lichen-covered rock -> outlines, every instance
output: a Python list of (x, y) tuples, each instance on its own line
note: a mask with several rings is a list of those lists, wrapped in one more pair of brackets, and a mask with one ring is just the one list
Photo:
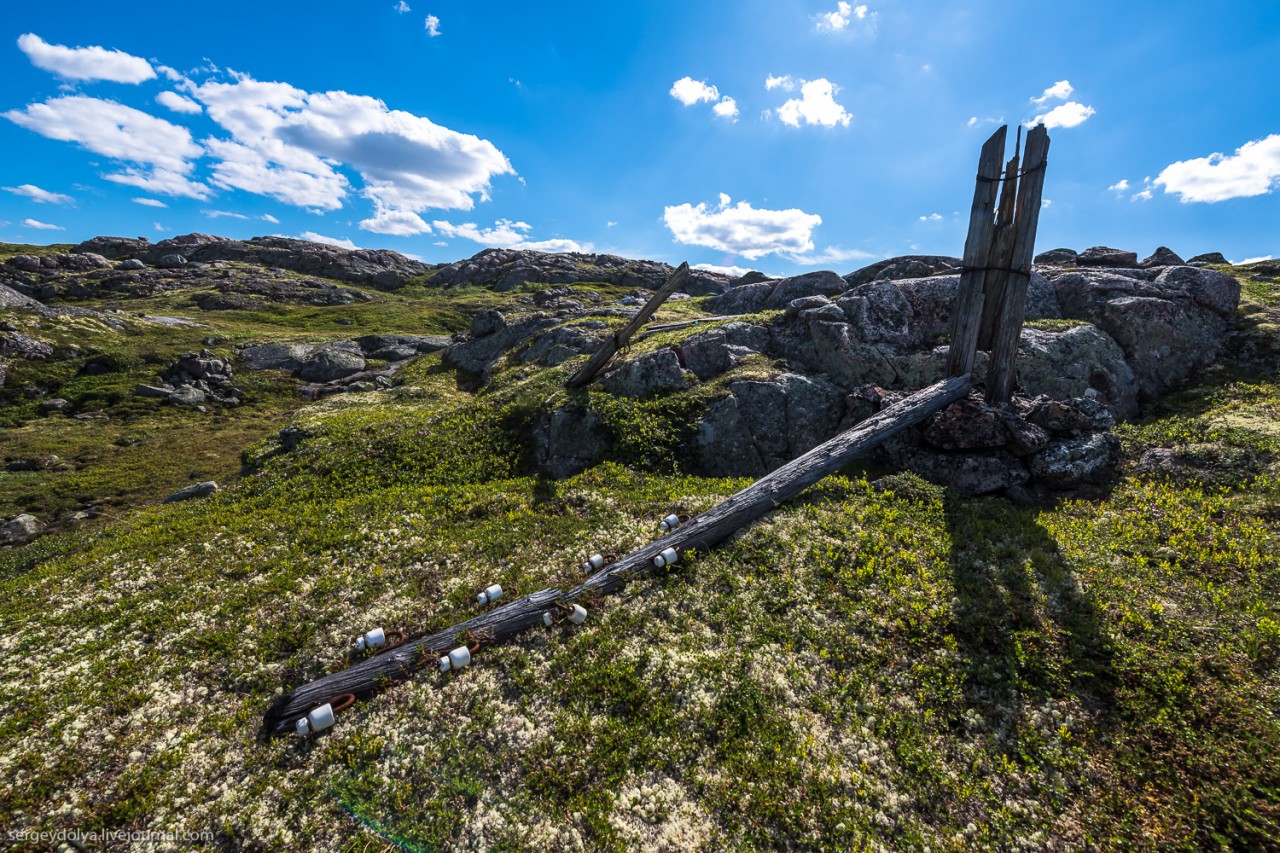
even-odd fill
[(0, 544), (22, 544), (36, 537), (45, 530), (46, 525), (35, 516), (25, 513), (19, 515), (0, 526)]
[(1046, 251), (1039, 254), (1034, 257), (1034, 264), (1038, 265), (1059, 266), (1071, 266), (1075, 265), (1078, 255), (1076, 251), (1068, 248), (1058, 248)]
[(1023, 329), (1019, 352), (1015, 365), (1018, 383), (1025, 394), (1032, 396), (1044, 395), (1056, 399), (1080, 398), (1091, 388), (1101, 394), (1120, 417), (1135, 417), (1138, 412), (1138, 381), (1120, 346), (1111, 337), (1092, 325), (1084, 324), (1061, 332), (1052, 332), (1034, 329)]
[(764, 305), (775, 286), (775, 282), (761, 282), (734, 287), (704, 303), (706, 309), (713, 314), (726, 315), (749, 314), (763, 310)]
[(1099, 432), (1084, 435), (1078, 438), (1056, 441), (1029, 459), (1029, 467), (1037, 483), (1056, 488), (1070, 488), (1097, 481), (1112, 472), (1119, 450), (1119, 440), (1111, 433)]
[(45, 359), (53, 354), (53, 347), (49, 344), (16, 331), (0, 332), (0, 356), (11, 358), (34, 359)]
[(820, 295), (830, 297), (844, 292), (847, 288), (846, 282), (834, 272), (823, 270), (786, 278), (773, 283), (773, 288), (762, 306), (767, 309), (782, 309), (795, 299), (806, 296)]
[(299, 370), (310, 355), (321, 345), (319, 344), (274, 343), (246, 346), (239, 353), (239, 358), (246, 368), (253, 370), (281, 370), (294, 371)]
[(876, 280), (895, 280), (928, 277), (939, 273), (959, 270), (962, 266), (962, 259), (946, 256), (909, 255), (891, 258), (873, 263), (848, 274), (844, 278), (850, 288)]
[(615, 395), (637, 398), (648, 397), (658, 393), (685, 389), (686, 384), (677, 354), (672, 349), (664, 349), (639, 356), (612, 369), (600, 381), (606, 391)]
[(364, 370), (367, 362), (358, 351), (332, 346), (327, 346), (310, 355), (299, 369), (299, 377), (307, 382), (326, 383), (349, 376)]
[(1226, 264), (1230, 262), (1219, 252), (1210, 252), (1201, 254), (1194, 256), (1187, 261), (1188, 264)]
[(189, 485), (175, 492), (164, 499), (163, 503), (171, 503), (207, 497), (217, 492), (219, 487), (215, 481), (206, 481)]
[(936, 484), (946, 486), (965, 496), (988, 494), (1025, 483), (1031, 478), (1026, 466), (1020, 459), (1004, 450), (999, 450), (982, 453), (941, 453), (918, 448), (907, 454), (907, 458), (901, 460), (901, 466)]
[(469, 335), (473, 338), (479, 338), (494, 334), (507, 325), (504, 315), (496, 309), (489, 309), (479, 313), (473, 318), (470, 328)]
[(1125, 297), (1106, 302), (1099, 324), (1124, 350), (1127, 361), (1137, 378), (1141, 395), (1148, 400), (1171, 388), (1196, 369), (1210, 363), (1216, 356), (1226, 329), (1226, 320), (1169, 300), (1143, 297)]
[(738, 401), (735, 396), (728, 396), (712, 402), (699, 424), (695, 441), (701, 473), (711, 476), (742, 476), (759, 477), (765, 473), (765, 466), (756, 448), (753, 438), (740, 413)]
[(461, 369), (487, 378), (489, 369), (509, 350), (540, 332), (559, 323), (557, 319), (540, 312), (509, 321), (504, 320), (501, 328), (476, 339), (455, 344), (445, 350), (444, 360)]
[(1080, 266), (1087, 266), (1129, 268), (1137, 268), (1138, 262), (1136, 253), (1103, 246), (1094, 246), (1077, 255), (1076, 263)]
[(1158, 267), (1169, 266), (1180, 266), (1185, 264), (1185, 261), (1169, 248), (1164, 246), (1160, 246), (1154, 251), (1152, 255), (1142, 260), (1138, 265), (1142, 268)]
[(1004, 447), (1010, 439), (995, 407), (974, 398), (966, 398), (951, 404), (931, 419), (923, 434), (924, 441), (932, 447), (942, 450), (971, 450)]
[(574, 408), (556, 410), (542, 414), (533, 428), (534, 450), (534, 461), (540, 472), (556, 479), (562, 479), (578, 474), (592, 465), (604, 454), (608, 446), (607, 437), (603, 434), (601, 418), (593, 412)]

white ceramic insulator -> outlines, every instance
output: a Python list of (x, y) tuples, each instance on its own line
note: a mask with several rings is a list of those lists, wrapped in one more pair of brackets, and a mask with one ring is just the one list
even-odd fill
[(501, 586), (497, 584), (494, 584), (485, 589), (483, 593), (488, 603), (492, 603), (498, 601), (503, 596), (503, 590)]
[(469, 649), (463, 645), (449, 652), (448, 657), (452, 669), (460, 669), (468, 666), (471, 662), (471, 655)]
[(439, 668), (442, 673), (451, 670), (451, 665), (450, 658), (447, 656), (442, 656), (439, 660)]
[(303, 735), (324, 730), (334, 725), (335, 717), (331, 704), (327, 703), (310, 711), (306, 717), (298, 720), (295, 727), (298, 734)]
[(305, 717), (297, 720), (295, 728), (298, 735), (304, 736), (310, 733), (310, 728), (308, 719)]
[(589, 558), (588, 562), (592, 569), (598, 570), (604, 566), (605, 562), (604, 558), (600, 553), (595, 553)]
[(662, 530), (666, 531), (670, 531), (679, 526), (680, 520), (678, 516), (673, 514), (667, 516), (662, 520), (661, 525)]
[(549, 627), (554, 624), (554, 620), (553, 615), (549, 612), (545, 612), (543, 616), (543, 622), (544, 626)]
[(357, 651), (364, 651), (369, 649), (380, 648), (386, 644), (386, 636), (383, 628), (376, 628), (366, 633), (357, 640)]
[(587, 619), (588, 611), (580, 605), (575, 604), (572, 611), (568, 617), (569, 621), (578, 625), (582, 624)]
[(677, 562), (679, 558), (678, 552), (673, 548), (666, 548), (659, 555), (654, 558), (654, 565), (660, 568), (668, 566)]

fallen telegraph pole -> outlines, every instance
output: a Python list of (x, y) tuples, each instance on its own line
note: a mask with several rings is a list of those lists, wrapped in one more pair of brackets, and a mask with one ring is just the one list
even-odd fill
[[(469, 665), (472, 652), (505, 640), (537, 625), (566, 620), (579, 624), (587, 613), (575, 602), (616, 591), (626, 581), (653, 567), (675, 564), (683, 553), (710, 548), (888, 439), (966, 395), (972, 385), (968, 374), (944, 380), (910, 395), (779, 468), (648, 545), (597, 569), (573, 590), (546, 589), (524, 596), (439, 632), (406, 643), (297, 688), (279, 698), (266, 713), (261, 734), (269, 737), (296, 731), (304, 733), (333, 725), (332, 703), (342, 707), (438, 663), (440, 671)], [(322, 710), (319, 724), (305, 725), (309, 715)]]

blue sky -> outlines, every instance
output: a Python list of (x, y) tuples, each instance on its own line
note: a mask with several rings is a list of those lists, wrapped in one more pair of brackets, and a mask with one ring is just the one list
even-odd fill
[(994, 128), (1044, 118), (1053, 140), (1037, 249), (1105, 244), (1148, 254), (1163, 243), (1185, 256), (1217, 250), (1236, 260), (1280, 254), (1280, 4), (1251, 2), (1013, 3), (1001, 2), (703, 2), (513, 4), (422, 0), (314, 3), (227, 2), (193, 5), (167, 2), (15, 4), (5, 12), (0, 51), (0, 241), (73, 242), (100, 234), (162, 238), (194, 231), (244, 237), (262, 234), (321, 237), (368, 248), (391, 248), (434, 262), (464, 258), (489, 245), (592, 251), (786, 274), (819, 267), (847, 271), (881, 257), (910, 253), (961, 253), (978, 149)]

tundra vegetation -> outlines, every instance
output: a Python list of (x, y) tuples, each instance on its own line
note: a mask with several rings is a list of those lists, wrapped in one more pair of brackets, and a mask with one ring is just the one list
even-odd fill
[[(861, 467), (827, 479), (712, 552), (697, 554), (596, 604), (584, 626), (558, 626), (479, 653), (471, 667), (445, 676), (430, 670), (342, 713), (334, 730), (312, 739), (257, 739), (262, 713), (279, 693), (341, 665), (356, 635), (377, 625), (425, 634), (476, 614), (475, 593), (494, 582), (523, 591), (573, 583), (588, 552), (622, 553), (653, 540), (666, 513), (704, 511), (748, 481), (688, 475), (696, 416), (732, 380), (781, 372), (763, 356), (747, 359), (713, 382), (644, 400), (561, 387), (583, 358), (548, 367), (502, 360), (480, 388), (433, 353), (412, 360), (389, 389), (304, 401), (283, 373), (236, 370), (242, 405), (201, 411), (132, 394), (182, 354), (205, 347), (224, 360), (246, 342), (336, 340), (369, 333), (455, 334), (483, 309), (516, 310), (538, 287), (433, 289), (427, 276), (393, 292), (342, 284), (368, 298), (341, 305), (273, 304), (192, 314), (190, 290), (76, 303), (125, 321), (0, 310), (0, 320), (75, 357), (10, 362), (0, 408), (5, 460), (59, 457), (45, 469), (0, 473), (0, 517), (90, 515), (0, 556), (0, 807), (13, 829), (212, 831), (223, 849), (820, 849), (1261, 849), (1280, 844), (1280, 285), (1245, 268), (1219, 267), (1244, 285), (1230, 346), (1218, 361), (1120, 427), (1121, 469), (1104, 496), (1029, 507), (998, 498), (961, 498), (915, 476)], [(610, 440), (605, 461), (560, 482), (534, 474), (530, 434), (538, 414), (571, 398), (597, 413)], [(160, 504), (177, 487), (212, 479), (225, 487), (205, 500)], [(701, 317), (698, 298), (665, 305), (658, 322)], [(194, 316), (203, 328), (145, 323), (135, 313)], [(570, 288), (618, 300), (629, 288), (594, 283)], [(647, 337), (635, 351), (673, 344), (692, 328)], [(50, 394), (69, 401), (63, 413), (40, 408)], [(0, 259), (43, 249), (3, 245)]]

